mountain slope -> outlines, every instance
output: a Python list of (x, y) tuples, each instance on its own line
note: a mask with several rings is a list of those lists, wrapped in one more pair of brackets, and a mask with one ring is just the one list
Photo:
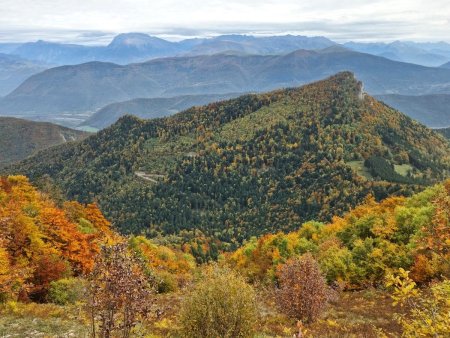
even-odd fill
[(138, 98), (170, 97), (180, 95), (217, 94), (274, 90), (275, 88), (296, 86), (328, 76), (340, 71), (351, 70), (363, 81), (368, 92), (373, 94), (396, 93), (413, 95), (444, 92), (450, 88), (450, 70), (430, 68), (388, 60), (380, 57), (355, 52), (339, 47), (332, 47), (319, 51), (308, 51), (302, 50), (280, 56), (250, 56), (220, 55), (155, 59), (145, 63), (122, 66), (106, 63), (93, 62), (75, 66), (68, 66), (53, 68), (33, 76), (1, 101), (0, 112), (23, 114), (94, 111), (108, 104)]
[(329, 220), (332, 214), (341, 214), (362, 201), (370, 192), (379, 198), (394, 194), (409, 193), (449, 173), (449, 144), (444, 138), (400, 113), (362, 93), (362, 86), (351, 73), (345, 72), (319, 82), (299, 88), (276, 91), (259, 95), (248, 95), (235, 99), (193, 108), (167, 118), (144, 121), (128, 116), (122, 118), (114, 125), (79, 143), (65, 145), (41, 152), (38, 157), (28, 159), (5, 171), (9, 173), (23, 173), (35, 180), (48, 174), (67, 196), (82, 201), (97, 200), (101, 208), (122, 232), (146, 232), (150, 237), (163, 236), (168, 240), (181, 242), (203, 237), (219, 240), (225, 248), (232, 248), (250, 236), (297, 228), (305, 219)]
[(19, 86), (22, 82), (32, 75), (40, 72), (46, 69), (47, 67), (30, 61), (19, 58), (20, 57), (0, 53), (0, 97), (5, 95), (9, 93)]
[(446, 63), (442, 65), (441, 64), (441, 68), (445, 68), (448, 69), (446, 68), (450, 69), (450, 62)]
[(147, 99), (143, 98), (135, 99), (123, 102), (113, 103), (101, 109), (95, 113), (88, 119), (82, 123), (82, 126), (91, 127), (98, 129), (102, 129), (107, 127), (114, 123), (121, 117), (127, 114), (131, 114), (144, 119), (157, 118), (170, 115), (193, 106), (198, 106), (225, 99), (238, 96), (238, 94), (231, 94), (215, 95), (194, 95), (180, 96), (168, 98), (159, 98)]
[(64, 143), (70, 141), (81, 140), (88, 136), (88, 134), (80, 131), (70, 129), (49, 123), (42, 123), (29, 121), (6, 117), (0, 117), (0, 167), (19, 161), (35, 153), (40, 150)]
[(415, 96), (390, 94), (392, 95), (383, 95), (375, 96), (389, 105), (403, 112), (412, 118), (432, 128), (441, 128), (450, 126), (450, 94), (425, 95)]

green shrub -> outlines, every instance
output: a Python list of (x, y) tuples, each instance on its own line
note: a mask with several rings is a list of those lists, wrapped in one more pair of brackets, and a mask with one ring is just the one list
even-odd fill
[(158, 273), (156, 278), (157, 288), (158, 293), (164, 293), (173, 292), (177, 290), (178, 288), (178, 283), (176, 279), (173, 274), (172, 274), (168, 272), (162, 271)]
[(191, 294), (187, 295), (182, 305), (180, 320), (182, 327), (183, 337), (190, 338), (218, 338), (216, 337), (228, 338), (251, 337), (254, 331), (254, 326), (257, 320), (257, 307), (255, 293), (252, 287), (244, 281), (242, 277), (227, 269), (221, 269), (214, 267), (208, 270), (204, 279), (199, 282)]
[(85, 292), (86, 286), (86, 281), (80, 278), (65, 278), (56, 281), (52, 281), (50, 284), (49, 293), (48, 291), (47, 299), (49, 302), (61, 305), (72, 304), (83, 298)]

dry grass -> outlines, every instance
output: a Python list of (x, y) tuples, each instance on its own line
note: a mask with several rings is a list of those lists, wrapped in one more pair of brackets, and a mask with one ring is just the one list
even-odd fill
[[(393, 314), (400, 309), (392, 308), (392, 301), (387, 294), (376, 290), (363, 290), (365, 291), (345, 292), (340, 295), (339, 300), (332, 304), (330, 304), (328, 308), (318, 321), (306, 327), (306, 337), (379, 337), (385, 335), (389, 337), (397, 337), (401, 332), (399, 325), (393, 320)], [(260, 331), (261, 337), (291, 337), (296, 331), (296, 321), (289, 318), (279, 313), (276, 309), (274, 295), (272, 291), (265, 291), (261, 293), (261, 316)]]
[[(396, 337), (400, 335), (400, 328), (393, 318), (393, 314), (400, 310), (392, 307), (392, 301), (386, 293), (376, 290), (366, 290), (353, 292), (343, 292), (336, 303), (331, 304), (320, 319), (307, 327), (306, 337), (368, 337)], [(0, 337), (87, 337), (87, 328), (80, 317), (78, 307), (63, 307), (50, 304), (16, 304), (16, 307), (4, 305), (0, 307)], [(147, 338), (168, 337), (181, 338), (177, 317), (183, 293), (174, 293), (158, 295), (155, 300), (155, 306), (149, 319), (143, 326), (137, 329)], [(284, 337), (292, 337), (296, 330), (296, 321), (278, 312), (273, 289), (259, 289), (260, 318), (257, 327), (257, 338)]]
[(80, 308), (76, 306), (67, 306), (63, 307), (52, 304), (24, 304), (13, 302), (9, 302), (0, 306), (0, 337), (4, 338), (11, 337), (88, 337), (88, 330), (80, 314)]

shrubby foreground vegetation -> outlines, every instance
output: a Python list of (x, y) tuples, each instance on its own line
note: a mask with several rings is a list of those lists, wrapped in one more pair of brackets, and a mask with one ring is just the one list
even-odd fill
[(22, 176), (9, 176), (0, 179), (0, 282), (1, 302), (0, 335), (14, 334), (25, 337), (43, 335), (48, 336), (145, 337), (291, 337), (295, 334), (310, 337), (351, 337), (366, 336), (445, 337), (449, 335), (450, 288), (448, 279), (450, 275), (450, 181), (429, 188), (410, 197), (391, 197), (379, 202), (369, 196), (365, 202), (342, 217), (335, 217), (330, 223), (306, 222), (295, 232), (273, 234), (251, 239), (235, 252), (220, 254), (216, 264), (196, 265), (188, 247), (171, 248), (155, 244), (142, 237), (124, 237), (117, 234), (95, 206), (70, 202), (54, 203), (48, 195), (39, 192)]

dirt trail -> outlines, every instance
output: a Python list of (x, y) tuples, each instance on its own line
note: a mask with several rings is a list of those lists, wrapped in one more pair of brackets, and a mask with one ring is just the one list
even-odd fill
[(143, 179), (154, 183), (158, 183), (158, 180), (156, 179), (162, 179), (166, 176), (157, 174), (151, 174), (140, 171), (136, 171), (135, 174), (137, 176)]

